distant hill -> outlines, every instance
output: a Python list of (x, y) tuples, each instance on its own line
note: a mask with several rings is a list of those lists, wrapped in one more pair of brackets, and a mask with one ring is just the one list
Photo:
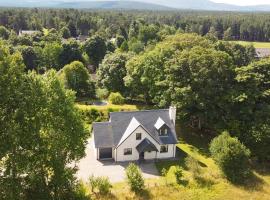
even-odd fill
[(181, 9), (204, 10), (230, 11), (270, 11), (270, 5), (246, 6), (240, 6), (228, 4), (218, 3), (213, 2), (209, 0), (9, 0), (11, 1), (4, 0), (0, 0), (0, 6), (5, 7), (43, 7), (66, 8), (89, 9), (132, 9), (155, 10), (164, 10)]
[(62, 8), (73, 8), (82, 9), (86, 8), (97, 9), (120, 9), (147, 10), (169, 10), (173, 9), (166, 6), (151, 3), (147, 3), (136, 1), (90, 1), (88, 2), (67, 2), (58, 4), (57, 7)]

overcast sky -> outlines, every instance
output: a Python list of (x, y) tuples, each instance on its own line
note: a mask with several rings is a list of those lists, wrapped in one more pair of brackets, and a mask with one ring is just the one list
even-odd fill
[(239, 5), (251, 5), (266, 4), (270, 4), (270, 0), (212, 0), (212, 1), (220, 3), (227, 3)]

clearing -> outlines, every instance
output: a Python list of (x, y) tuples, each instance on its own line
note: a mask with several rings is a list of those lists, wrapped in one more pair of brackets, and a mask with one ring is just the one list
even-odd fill
[[(200, 136), (192, 131), (187, 130), (182, 132), (177, 128), (178, 134), (180, 131), (180, 142), (178, 145), (180, 159), (176, 161), (161, 161), (156, 164), (159, 173), (164, 168), (168, 170), (167, 178), (152, 179), (148, 179), (145, 181), (146, 189), (142, 194), (136, 196), (133, 192), (130, 192), (128, 185), (124, 182), (113, 184), (112, 192), (109, 196), (103, 197), (94, 196), (94, 199), (118, 199), (122, 200), (129, 199), (147, 199), (172, 200), (176, 199), (197, 200), (197, 199), (204, 200), (238, 200), (242, 199), (257, 200), (270, 200), (270, 170), (263, 169), (256, 165), (253, 170), (254, 174), (253, 178), (251, 180), (247, 180), (246, 184), (242, 185), (234, 185), (227, 181), (222, 175), (216, 164), (214, 162), (209, 155), (208, 148), (209, 139)], [(191, 172), (186, 168), (184, 159), (188, 156), (191, 156), (199, 161), (201, 172), (199, 178), (194, 179)], [(174, 175), (174, 171), (177, 166), (181, 167), (183, 170), (183, 182), (180, 186), (176, 184), (176, 181)]]
[(269, 48), (270, 50), (270, 42), (256, 42), (242, 41), (230, 41), (232, 42), (240, 44), (244, 46), (252, 45), (256, 48)]

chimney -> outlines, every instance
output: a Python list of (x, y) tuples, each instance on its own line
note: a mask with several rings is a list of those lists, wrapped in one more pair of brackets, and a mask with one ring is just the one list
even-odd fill
[(176, 122), (176, 107), (174, 106), (170, 106), (169, 110), (169, 114), (170, 118), (175, 126)]

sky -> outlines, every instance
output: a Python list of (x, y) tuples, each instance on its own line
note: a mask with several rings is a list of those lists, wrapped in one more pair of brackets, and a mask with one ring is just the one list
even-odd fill
[(214, 2), (222, 3), (226, 3), (238, 5), (253, 5), (266, 4), (270, 4), (270, 0), (211, 0)]

